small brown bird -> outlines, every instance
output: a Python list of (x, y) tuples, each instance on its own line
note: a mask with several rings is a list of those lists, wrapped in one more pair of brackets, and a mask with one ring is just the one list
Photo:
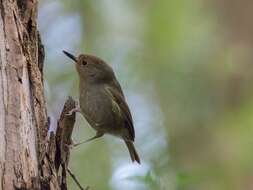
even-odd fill
[(112, 69), (106, 62), (99, 58), (95, 56), (90, 55), (82, 54), (77, 57), (65, 51), (62, 52), (74, 61), (77, 71), (79, 75), (79, 101), (80, 107), (77, 107), (68, 114), (72, 114), (72, 112), (79, 112), (83, 115), (90, 125), (93, 128), (97, 131), (95, 136), (83, 142), (76, 144), (77, 145), (101, 137), (105, 134), (110, 134), (122, 138), (126, 144), (133, 162), (136, 161), (140, 164), (140, 160), (136, 150), (133, 143), (134, 142), (135, 134), (132, 117), (119, 82), (118, 82)]

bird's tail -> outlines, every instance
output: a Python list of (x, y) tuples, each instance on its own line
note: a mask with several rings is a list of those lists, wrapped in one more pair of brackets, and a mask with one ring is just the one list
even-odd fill
[(126, 144), (130, 154), (131, 158), (131, 159), (133, 162), (136, 161), (140, 164), (140, 159), (136, 150), (134, 146), (133, 142), (129, 141), (125, 141)]

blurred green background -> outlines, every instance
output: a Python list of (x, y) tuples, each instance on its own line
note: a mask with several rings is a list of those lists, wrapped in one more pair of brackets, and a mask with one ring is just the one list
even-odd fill
[[(62, 54), (63, 49), (76, 54), (85, 53), (94, 54), (104, 59), (113, 67), (122, 86), (134, 118), (136, 134), (136, 145), (142, 161), (141, 165), (131, 163), (126, 147), (121, 140), (108, 136), (78, 147), (72, 151), (70, 166), (83, 185), (88, 185), (95, 190), (154, 190), (253, 190), (253, 184), (253, 90), (252, 86), (253, 78), (253, 21), (253, 1), (247, 0), (155, 0), (41, 0), (39, 8), (39, 27), (46, 50), (45, 71), (45, 84), (49, 115), (52, 119), (52, 127), (56, 122), (63, 104), (68, 94), (78, 100), (78, 80), (76, 72), (71, 61)], [(95, 133), (88, 125), (81, 115), (78, 115), (73, 140), (79, 141), (89, 138)], [(76, 185), (69, 179), (70, 189), (77, 189)]]

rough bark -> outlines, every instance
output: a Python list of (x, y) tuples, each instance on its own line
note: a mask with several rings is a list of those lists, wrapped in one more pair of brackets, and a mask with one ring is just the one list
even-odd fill
[[(70, 143), (70, 139), (75, 119), (75, 115), (66, 117), (64, 113), (59, 122), (62, 130), (58, 130), (57, 139), (54, 134), (50, 134), (50, 139), (47, 138), (49, 124), (49, 120), (47, 116), (43, 85), (43, 72), (44, 50), (37, 28), (37, 0), (0, 0), (0, 189), (6, 190), (19, 189), (61, 189), (61, 187), (67, 188), (66, 184), (62, 185), (66, 180), (66, 176), (61, 176), (64, 171), (66, 175), (66, 170), (69, 154), (69, 149), (64, 147), (62, 143)], [(72, 108), (74, 104), (71, 98), (66, 103), (63, 113)], [(67, 127), (72, 128), (68, 135), (62, 135)], [(57, 172), (61, 166), (63, 166), (62, 173)]]

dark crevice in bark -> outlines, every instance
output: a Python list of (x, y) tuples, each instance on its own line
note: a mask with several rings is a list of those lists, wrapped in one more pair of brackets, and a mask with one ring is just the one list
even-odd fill
[(27, 30), (28, 34), (32, 34), (33, 30), (33, 22), (30, 18), (27, 24)]
[(39, 32), (37, 32), (38, 46), (38, 66), (42, 75), (42, 82), (44, 81), (43, 76), (44, 61), (45, 57), (45, 52), (44, 45), (42, 43), (41, 37)]
[(22, 14), (22, 12), (25, 12), (25, 1), (23, 0), (17, 0), (17, 4)]
[(22, 78), (18, 77), (18, 81), (22, 84)]

